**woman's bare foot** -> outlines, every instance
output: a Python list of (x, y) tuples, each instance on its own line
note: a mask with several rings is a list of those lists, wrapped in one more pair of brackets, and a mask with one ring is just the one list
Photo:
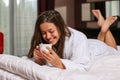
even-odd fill
[(104, 19), (100, 11), (101, 10), (95, 9), (97, 10), (92, 10), (92, 12), (94, 15), (98, 20), (98, 26), (102, 26), (104, 22)]
[(117, 18), (117, 17), (110, 16), (108, 17), (107, 17), (103, 24), (101, 28), (101, 32), (104, 33), (106, 33), (109, 29), (110, 25), (112, 25), (115, 21)]

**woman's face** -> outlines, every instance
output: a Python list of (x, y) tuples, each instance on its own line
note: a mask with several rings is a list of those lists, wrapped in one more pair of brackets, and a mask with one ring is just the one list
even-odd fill
[(60, 39), (60, 35), (58, 29), (57, 28), (53, 23), (45, 22), (46, 23), (42, 23), (40, 26), (40, 28), (42, 35), (43, 39), (50, 44), (51, 44), (55, 45), (59, 40)]

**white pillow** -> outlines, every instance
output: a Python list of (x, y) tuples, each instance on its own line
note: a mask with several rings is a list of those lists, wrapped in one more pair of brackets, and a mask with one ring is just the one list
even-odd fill
[(56, 68), (52, 68), (45, 66), (41, 66), (32, 61), (28, 59), (24, 59), (16, 56), (4, 54), (0, 55), (0, 68), (5, 69), (3, 70), (8, 70), (8, 71), (21, 76), (26, 79), (31, 80), (56, 80), (59, 75), (59, 71), (60, 72), (63, 70)]

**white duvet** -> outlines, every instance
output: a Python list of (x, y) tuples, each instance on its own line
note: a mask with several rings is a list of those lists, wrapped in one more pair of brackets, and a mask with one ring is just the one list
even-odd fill
[(22, 58), (16, 56), (4, 54), (1, 54), (0, 57), (0, 80), (120, 80), (120, 75), (119, 77), (120, 71), (120, 54), (116, 55), (112, 55), (106, 56), (102, 58), (101, 59), (94, 62), (91, 67), (89, 71), (87, 72), (81, 72), (78, 70), (63, 70), (56, 68), (45, 66), (41, 66), (28, 59)]

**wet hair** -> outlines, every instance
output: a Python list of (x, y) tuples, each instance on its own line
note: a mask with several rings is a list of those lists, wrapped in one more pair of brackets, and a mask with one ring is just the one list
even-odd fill
[(65, 39), (66, 36), (70, 36), (70, 32), (67, 27), (63, 19), (58, 11), (54, 10), (50, 10), (48, 11), (42, 12), (38, 17), (36, 22), (35, 27), (34, 33), (31, 41), (31, 45), (28, 55), (29, 58), (32, 58), (33, 56), (33, 50), (34, 52), (35, 47), (41, 43), (47, 43), (43, 38), (41, 33), (40, 26), (41, 24), (46, 22), (53, 23), (57, 28), (60, 34), (60, 38), (58, 42), (53, 46), (53, 48), (56, 52), (60, 58), (63, 58), (64, 47)]

